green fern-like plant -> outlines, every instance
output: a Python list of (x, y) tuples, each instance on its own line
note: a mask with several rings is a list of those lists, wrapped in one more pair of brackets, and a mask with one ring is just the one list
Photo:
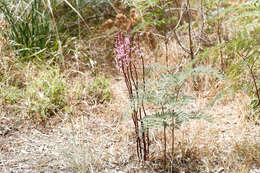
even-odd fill
[[(193, 69), (194, 68), (189, 67), (185, 70), (181, 72), (173, 72), (177, 70), (169, 67), (162, 66), (157, 64), (151, 66), (153, 76), (154, 75), (158, 77), (146, 81), (146, 88), (142, 94), (142, 96), (135, 99), (139, 99), (144, 100), (145, 103), (153, 105), (154, 109), (152, 110), (156, 113), (149, 115), (147, 115), (144, 119), (149, 127), (153, 126), (153, 123), (149, 123), (149, 119), (154, 118), (158, 119), (156, 126), (164, 123), (159, 123), (164, 121), (168, 118), (175, 118), (176, 122), (175, 126), (179, 126), (190, 119), (194, 119), (198, 114), (197, 118), (201, 118), (201, 110), (197, 110), (190, 107), (190, 103), (194, 102), (194, 98), (190, 96), (185, 94), (183, 86), (188, 81), (195, 76), (204, 74), (212, 76), (220, 80), (224, 80), (223, 75), (211, 68), (203, 66), (199, 66)], [(167, 126), (171, 126), (169, 123)]]
[[(251, 99), (249, 108), (252, 116), (260, 118), (259, 110), (260, 104), (260, 93), (259, 88), (260, 84), (259, 79), (260, 60), (259, 58), (260, 54), (259, 49), (260, 41), (260, 3), (256, 0), (251, 0), (235, 5), (230, 4), (229, 1), (223, 0), (209, 0), (206, 4), (208, 18), (207, 22), (209, 25), (211, 30), (216, 31), (219, 44), (203, 51), (203, 53), (199, 55), (199, 59), (202, 60), (209, 55), (213, 60), (215, 66), (218, 62), (220, 64), (222, 72), (228, 80), (233, 92), (242, 91), (249, 95)], [(221, 25), (225, 25), (229, 31), (223, 32)]]
[(227, 75), (233, 85), (234, 89), (242, 89), (251, 97), (251, 101), (250, 106), (253, 110), (252, 116), (259, 120), (260, 116), (259, 110), (260, 106), (260, 92), (259, 88), (260, 84), (259, 80), (260, 58), (259, 60), (260, 54), (259, 48), (260, 42), (260, 5), (259, 1), (254, 0), (243, 3), (236, 7), (229, 9), (224, 13), (231, 12), (235, 15), (229, 19), (229, 23), (235, 25), (238, 30), (233, 36), (231, 40), (227, 45), (225, 49), (226, 54), (231, 55), (229, 61), (228, 59), (230, 65), (227, 69)]
[(134, 96), (134, 97), (131, 101), (133, 107), (144, 107), (144, 105), (149, 105), (149, 113), (140, 121), (145, 130), (163, 127), (164, 131), (164, 161), (166, 165), (166, 129), (171, 127), (172, 133), (172, 157), (174, 154), (174, 145), (175, 129), (179, 127), (184, 123), (194, 119), (199, 119), (203, 118), (210, 121), (210, 118), (204, 114), (202, 109), (193, 108), (192, 104), (195, 100), (192, 96), (185, 94), (184, 86), (186, 82), (187, 82), (195, 76), (204, 74), (213, 76), (218, 79), (223, 80), (223, 75), (211, 68), (200, 66), (194, 68), (190, 64), (185, 70), (180, 72), (176, 72), (176, 68), (172, 68), (165, 66), (157, 64), (149, 65), (150, 73), (149, 79), (146, 80), (145, 84), (139, 84), (139, 87), (145, 87), (145, 89), (139, 91), (138, 95)]

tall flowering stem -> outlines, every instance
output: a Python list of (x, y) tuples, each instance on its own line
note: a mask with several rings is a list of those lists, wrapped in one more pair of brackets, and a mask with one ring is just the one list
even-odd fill
[[(136, 139), (136, 147), (137, 153), (139, 160), (144, 160), (144, 161), (148, 159), (149, 149), (149, 131), (145, 129), (142, 120), (146, 114), (144, 105), (143, 101), (140, 97), (139, 94), (141, 90), (145, 91), (145, 86), (140, 86), (140, 81), (145, 85), (145, 79), (144, 60), (143, 56), (140, 52), (138, 47), (135, 45), (140, 46), (135, 42), (139, 42), (139, 38), (137, 37), (136, 41), (132, 41), (135, 40), (129, 36), (126, 36), (126, 33), (119, 31), (117, 37), (115, 44), (115, 48), (114, 50), (116, 55), (115, 59), (117, 63), (117, 66), (124, 76), (125, 83), (128, 90), (129, 98), (132, 104), (132, 119), (135, 127)], [(135, 58), (140, 58), (141, 62), (140, 68), (137, 68), (138, 64)], [(137, 71), (141, 68), (141, 72)]]

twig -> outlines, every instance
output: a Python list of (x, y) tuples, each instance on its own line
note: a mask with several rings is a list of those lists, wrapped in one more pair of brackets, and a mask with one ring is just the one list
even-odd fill
[[(253, 66), (254, 68), (255, 60), (254, 63), (250, 66), (247, 62), (247, 67), (248, 67), (253, 80), (254, 86), (256, 91), (257, 99), (258, 97), (258, 102), (257, 106), (260, 106), (260, 97), (259, 90), (257, 86), (256, 79), (256, 77), (253, 71)], [(245, 61), (246, 61), (245, 56), (239, 53), (240, 52), (235, 52)]]
[[(219, 44), (222, 44), (221, 31), (220, 21), (219, 16), (219, 2), (217, 5), (217, 18), (218, 16), (217, 23), (217, 32), (218, 40)], [(224, 71), (224, 64), (223, 60), (224, 62), (223, 53), (221, 49), (219, 49), (220, 56), (221, 60), (220, 58), (221, 68), (221, 70)]]
[(177, 25), (175, 27), (172, 32), (174, 33), (174, 36), (176, 40), (179, 45), (186, 53), (190, 54), (189, 50), (187, 50), (189, 49), (184, 47), (179, 39), (178, 34), (177, 36), (176, 30), (179, 26), (183, 17), (183, 11), (181, 11), (181, 14), (178, 21)]
[(185, 47), (183, 46), (179, 39), (177, 34), (175, 30), (173, 30), (174, 35), (176, 40), (179, 45), (186, 53), (190, 54), (189, 50)]
[(118, 14), (118, 11), (115, 7), (111, 2), (112, 1), (108, 0), (108, 2), (115, 12)]
[[(168, 8), (170, 9), (166, 9), (165, 12), (174, 11), (178, 11), (176, 10), (181, 11), (186, 9), (184, 8)], [(193, 11), (198, 11), (198, 9), (192, 8), (189, 9)]]
[(64, 0), (65, 3), (77, 14), (84, 23), (85, 24), (89, 31), (90, 33), (91, 31), (91, 30), (89, 26), (84, 19), (80, 13), (72, 6), (70, 2), (67, 1), (69, 0)]
[(187, 6), (188, 16), (188, 20), (189, 24), (188, 22), (189, 25), (188, 26), (189, 40), (190, 53), (191, 59), (192, 61), (194, 59), (193, 44), (191, 33), (191, 15), (190, 8), (190, 4), (189, 0), (187, 0)]

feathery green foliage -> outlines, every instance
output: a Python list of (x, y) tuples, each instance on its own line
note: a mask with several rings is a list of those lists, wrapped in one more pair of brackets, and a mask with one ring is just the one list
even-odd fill
[(260, 42), (260, 5), (259, 1), (253, 0), (241, 4), (236, 7), (231, 8), (225, 11), (225, 14), (231, 12), (234, 16), (230, 18), (228, 22), (236, 26), (236, 31), (228, 44), (227, 42), (225, 49), (224, 49), (226, 54), (229, 55), (229, 59), (227, 61), (228, 67), (226, 73), (228, 77), (232, 83), (234, 89), (243, 89), (251, 98), (251, 107), (253, 111), (252, 116), (255, 116), (258, 120), (260, 117), (260, 82), (259, 78), (260, 60), (260, 52), (259, 48)]
[(150, 25), (156, 26), (157, 30), (157, 33), (159, 33), (163, 35), (166, 35), (174, 26), (177, 22), (178, 18), (177, 17), (177, 11), (171, 11), (170, 8), (175, 6), (175, 2), (171, 1), (148, 0), (132, 0), (130, 1), (128, 0), (123, 1), (129, 6), (137, 10), (137, 14), (141, 14), (139, 20), (143, 21), (137, 26), (136, 26), (133, 32), (136, 31), (141, 30)]
[[(215, 46), (204, 50), (198, 57), (202, 62), (209, 55), (215, 64), (220, 62), (221, 70), (228, 80), (233, 92), (237, 92), (238, 90), (242, 90), (251, 97), (250, 109), (251, 115), (257, 119), (260, 117), (260, 93), (259, 89), (260, 85), (259, 79), (260, 59), (260, 53), (259, 49), (260, 41), (260, 3), (256, 0), (252, 0), (236, 5), (230, 5), (228, 0), (210, 0), (205, 2), (206, 11), (208, 15), (207, 23), (209, 26), (209, 30), (216, 31), (218, 44)], [(227, 25), (228, 33), (223, 31), (223, 24)]]
[(207, 116), (203, 115), (203, 110), (192, 107), (192, 103), (194, 103), (194, 99), (192, 96), (186, 95), (183, 86), (187, 82), (195, 76), (205, 74), (212, 76), (220, 80), (223, 80), (223, 75), (213, 69), (207, 67), (199, 66), (195, 68), (188, 68), (181, 72), (175, 72), (177, 68), (171, 68), (156, 64), (151, 66), (150, 69), (155, 77), (152, 77), (145, 82), (145, 90), (143, 90), (143, 93), (139, 93), (138, 97), (133, 98), (136, 100), (134, 103), (139, 103), (141, 107), (142, 102), (149, 105), (152, 105), (154, 113), (149, 115), (145, 116), (143, 120), (145, 123), (146, 128), (150, 128), (160, 126), (173, 126), (173, 124), (168, 124), (167, 120), (174, 118), (175, 119), (175, 123), (174, 127), (177, 127), (186, 122), (192, 119), (197, 119), (204, 118), (209, 120)]

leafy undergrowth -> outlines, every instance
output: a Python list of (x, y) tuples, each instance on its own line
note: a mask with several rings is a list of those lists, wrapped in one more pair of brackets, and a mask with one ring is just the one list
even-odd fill
[[(259, 3), (255, 1), (237, 3), (230, 0), (219, 1), (211, 0), (200, 4), (187, 0), (186, 6), (170, 1), (146, 1), (132, 0), (125, 4), (120, 1), (62, 1), (16, 1), (6, 0), (0, 3), (0, 25), (1, 29), (0, 46), (0, 172), (141, 172), (165, 172), (182, 173), (195, 172), (220, 173), (239, 172), (260, 173), (260, 141), (258, 75), (259, 59), (258, 28), (259, 24), (258, 11)], [(197, 15), (194, 11), (200, 11), (201, 15)], [(138, 154), (144, 154), (138, 160)], [(170, 137), (174, 131), (175, 138)]]

